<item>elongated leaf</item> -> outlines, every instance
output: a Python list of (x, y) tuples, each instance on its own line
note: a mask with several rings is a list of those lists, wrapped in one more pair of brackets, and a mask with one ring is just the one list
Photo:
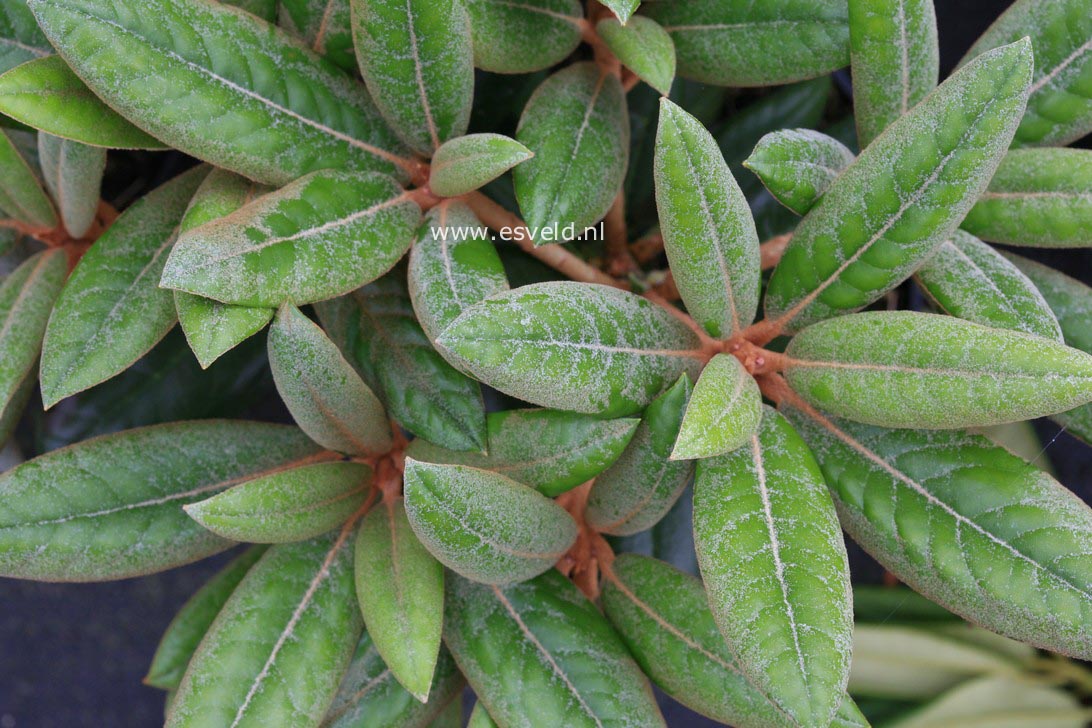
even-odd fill
[(47, 327), (41, 362), (42, 399), (47, 409), (66, 397), (89, 388), (125, 370), (161, 340), (177, 321), (172, 293), (158, 287), (159, 278), (189, 200), (209, 170), (202, 166), (186, 172), (161, 186), (130, 206), (83, 256), (70, 277), (55, 306)]
[(551, 76), (539, 86), (523, 111), (515, 137), (536, 156), (513, 170), (514, 185), (521, 212), (536, 245), (566, 241), (575, 238), (605, 215), (621, 187), (628, 162), (630, 132), (624, 92), (617, 77), (600, 71), (594, 63), (577, 63)]
[(670, 35), (654, 20), (641, 16), (630, 19), (618, 14), (619, 19), (607, 18), (599, 21), (595, 29), (610, 49), (624, 65), (662, 94), (669, 95), (675, 77), (676, 59), (674, 44)]
[(482, 69), (499, 73), (527, 73), (548, 68), (565, 59), (580, 44), (583, 9), (577, 0), (522, 0), (516, 3), (505, 0), (465, 0), (471, 22), (475, 66)]
[(604, 726), (665, 726), (646, 680), (605, 618), (564, 576), (552, 570), (534, 580), (505, 588), (476, 584), (457, 577), (448, 580), (445, 613), (444, 638), (474, 690), (499, 725)]
[(747, 203), (712, 138), (699, 121), (665, 98), (661, 100), (655, 159), (656, 198), (666, 250), (676, 284), (688, 309), (700, 325), (713, 336), (726, 339), (752, 322), (758, 304), (760, 275), (759, 241)]
[(881, 586), (863, 584), (853, 586), (853, 603), (855, 618), (858, 625), (865, 623), (919, 623), (954, 622), (961, 623), (957, 616), (923, 596), (905, 586)]
[[(962, 224), (963, 228), (987, 240), (1015, 245), (1045, 247), (1092, 247), (1092, 151), (1073, 149), (1026, 149), (1012, 151), (1007, 154), (987, 188)], [(1092, 78), (1092, 62), (1089, 74)]]
[(96, 581), (136, 576), (188, 563), (228, 548), (232, 544), (210, 533), (188, 518), (180, 507), (249, 478), (316, 456), (317, 449), (296, 428), (235, 421), (199, 421), (142, 428), (97, 438), (35, 458), (0, 476), (0, 571), (6, 576), (51, 581)]
[(284, 723), (317, 727), (334, 697), (361, 630), (361, 619), (353, 599), (352, 550), (347, 531), (308, 541), (271, 547), (248, 573), (218, 615), (192, 659), (168, 713), (166, 725), (173, 728), (219, 725), (262, 726)]
[(700, 366), (699, 340), (695, 334), (666, 311), (640, 297), (608, 287), (568, 282), (553, 282), (527, 286), (489, 298), (469, 308), (445, 330), (437, 342), (458, 364), (483, 382), (513, 396), (542, 406), (606, 416), (620, 416), (637, 412), (684, 372), (695, 374)]
[(5, 412), (14, 403), (28, 376), (32, 377), (51, 309), (62, 288), (67, 270), (66, 257), (63, 251), (54, 249), (38, 253), (23, 263), (0, 283), (0, 411)]
[(436, 152), (432, 159), (429, 186), (433, 193), (446, 197), (458, 196), (479, 188), (498, 177), (509, 169), (532, 157), (533, 153), (519, 142), (499, 134), (473, 134), (446, 141)]
[(865, 148), (890, 124), (905, 114), (937, 86), (939, 71), (939, 55), (936, 18), (932, 0), (849, 0), (849, 34), (851, 50), (854, 110), (860, 146)]
[(552, 497), (569, 490), (595, 477), (616, 460), (633, 437), (638, 424), (636, 419), (605, 420), (582, 414), (541, 409), (537, 410), (512, 410), (490, 413), (487, 418), (488, 440), (488, 454), (447, 450), (422, 440), (415, 440), (406, 451), (408, 455), (419, 461), (443, 464), (459, 464), (499, 473)]
[(822, 133), (805, 129), (794, 129), (769, 133), (762, 138), (744, 165), (758, 176), (769, 191), (777, 200), (797, 214), (803, 215), (810, 211), (839, 174), (855, 160), (855, 154), (839, 141)]
[(1050, 145), (1063, 146), (1092, 132), (1092, 93), (1089, 89), (1089, 80), (1092, 76), (1092, 19), (1083, 0), (1058, 0), (1050, 3), (1037, 0), (1017, 0), (983, 35), (967, 53), (960, 63), (964, 64), (989, 49), (1030, 36), (1035, 52), (1035, 67), (1028, 107), (1014, 140), (1015, 145)]
[(391, 269), (408, 249), (420, 217), (420, 209), (391, 178), (373, 173), (317, 171), (240, 208), (237, 212), (192, 229), (179, 238), (163, 272), (162, 285), (228, 303), (256, 306), (278, 306), (284, 303), (302, 304), (342, 295), (379, 277)]
[(294, 307), (282, 307), (270, 332), (269, 343), (270, 366), (279, 392), (297, 424), (317, 442), (327, 448), (355, 455), (376, 455), (386, 453), (391, 447), (391, 431), (383, 405), (321, 329)]
[(266, 546), (253, 546), (234, 559), (207, 582), (186, 602), (174, 618), (161, 639), (143, 683), (166, 690), (176, 690), (194, 652), (221, 609), (243, 578), (266, 550)]
[(492, 295), (508, 290), (508, 282), (503, 265), (491, 240), (478, 234), (483, 226), (465, 203), (444, 201), (428, 213), (409, 256), (408, 279), (409, 291), (415, 314), (430, 341), (435, 341), (442, 331), (468, 307)]
[(425, 728), (434, 717), (461, 692), (465, 682), (447, 648), (441, 647), (427, 703), (421, 703), (400, 685), (380, 656), (371, 635), (365, 633), (358, 644), (355, 654), (332, 704), (322, 723), (323, 728), (387, 728), (393, 725), (405, 728)]
[(383, 122), (364, 90), (285, 34), (270, 32), (268, 25), (252, 16), (215, 3), (171, 0), (27, 0), (51, 44), (95, 93), (140, 129), (186, 153), (264, 183), (282, 184), (311, 171), (327, 168), (404, 173), (406, 162), (396, 156), (403, 148)]
[(922, 288), (943, 312), (987, 326), (1016, 330), (1061, 341), (1063, 336), (1058, 322), (1047, 303), (1031, 281), (1014, 265), (990, 247), (966, 232), (958, 231), (954, 237), (940, 246), (915, 275)]
[(362, 75), (379, 109), (395, 131), (415, 151), (429, 156), (445, 141), (464, 134), (468, 126), (474, 89), (473, 56), (469, 16), (460, 0), (349, 0), (352, 10), (353, 38)]
[(979, 436), (962, 433), (887, 430), (791, 409), (789, 413), (819, 457), (845, 530), (874, 557), (910, 586), (972, 622), (1030, 644), (1080, 657), (1092, 654), (1092, 634), (1088, 631), (1092, 566), (1085, 556), (1092, 531), (1092, 511), (1047, 474)]
[(552, 567), (575, 541), (577, 525), (563, 508), (533, 489), (496, 473), (460, 465), (438, 465), (407, 459), (405, 474), (405, 504), (410, 524), (425, 547), (442, 563), (463, 576), (487, 584), (505, 584), (529, 579)]
[(48, 229), (57, 226), (58, 220), (54, 208), (40, 181), (7, 132), (0, 129), (0, 209), (19, 221), (35, 227)]
[(663, 26), (673, 37), (677, 50), (680, 75), (710, 84), (729, 86), (760, 86), (781, 84), (824, 75), (849, 63), (849, 39), (846, 3), (839, 0), (775, 0), (757, 3), (746, 0), (668, 0), (648, 3), (644, 12)]
[(887, 427), (954, 428), (998, 424), (1049, 415), (1092, 401), (1092, 356), (1058, 342), (1020, 332), (990, 328), (951, 317), (909, 311), (856, 313), (816, 324), (804, 330), (789, 344), (786, 376), (791, 387), (812, 404), (836, 415)]
[(62, 222), (69, 235), (74, 238), (82, 238), (92, 226), (99, 203), (101, 183), (106, 164), (106, 153), (104, 149), (89, 146), (40, 132), (38, 136), (40, 162), (46, 187), (55, 201)]
[(718, 354), (706, 365), (695, 387), (684, 417), (670, 459), (679, 460), (712, 457), (728, 453), (748, 443), (758, 430), (762, 415), (762, 401), (757, 382), (751, 377), (737, 358), (729, 354)]
[(283, 543), (306, 540), (322, 534), (342, 524), (363, 505), (371, 483), (371, 468), (361, 463), (335, 461), (309, 464), (253, 479), (211, 497), (182, 507), (189, 516), (214, 533), (233, 540), (256, 543)]
[(36, 373), (31, 369), (17, 385), (15, 391), (0, 409), (0, 446), (6, 445), (12, 436), (21, 419), (27, 404), (34, 391), (37, 380)]
[(39, 130), (64, 138), (95, 146), (131, 149), (160, 149), (166, 147), (163, 143), (134, 126), (98, 98), (68, 66), (60, 56), (49, 56), (29, 61), (4, 73), (0, 78), (0, 112)]
[(600, 532), (616, 535), (631, 535), (652, 527), (664, 516), (683, 492), (693, 472), (693, 463), (686, 461), (670, 461), (670, 455), (675, 443), (692, 388), (688, 376), (684, 376), (648, 406), (636, 431), (625, 450), (612, 466), (598, 476), (589, 496), (585, 517), (586, 521)]
[(831, 720), (841, 702), (848, 677), (853, 627), (848, 562), (835, 511), (824, 486), (823, 477), (806, 444), (783, 416), (765, 407), (760, 431), (751, 437), (749, 446), (727, 456), (698, 461), (694, 508), (694, 530), (699, 562), (714, 618), (747, 680), (800, 725), (823, 725)]
[(900, 283), (942, 242), (949, 238), (988, 182), (1000, 160), (1025, 105), (1032, 62), (1030, 44), (1025, 40), (986, 54), (957, 73), (895, 123), (847, 168), (800, 224), (771, 279), (765, 301), (766, 314), (794, 328), (867, 305)]
[(1075, 696), (1061, 689), (1032, 683), (1017, 677), (992, 677), (973, 681), (955, 688), (937, 700), (901, 720), (888, 724), (892, 728), (940, 728), (965, 725), (988, 725), (1009, 728), (1082, 728), (1086, 726), (1090, 713)]
[(7, 0), (0, 4), (0, 73), (32, 59), (43, 57), (50, 52), (49, 44), (39, 27), (25, 0)]
[(350, 15), (351, 11), (349, 0), (279, 0), (278, 21), (281, 26), (300, 38), (313, 50), (346, 71), (354, 72), (358, 69), (354, 53)]
[(428, 702), (440, 652), (444, 590), (444, 570), (418, 540), (411, 529), (403, 502), (386, 502), (368, 513), (360, 527), (355, 546), (355, 574), (356, 592), (365, 623), (377, 649), (400, 683), (422, 703)]

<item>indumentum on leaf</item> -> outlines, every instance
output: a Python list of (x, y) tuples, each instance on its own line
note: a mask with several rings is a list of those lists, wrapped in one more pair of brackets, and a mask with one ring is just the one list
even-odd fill
[[(1092, 242), (1092, 151), (1065, 147), (1092, 132), (1092, 0), (1016, 0), (951, 71), (941, 72), (936, 9), (929, 0), (0, 0), (0, 440), (9, 469), (0, 475), (0, 576), (47, 581), (98, 581), (148, 575), (239, 547), (179, 611), (151, 660), (145, 682), (166, 691), (166, 726), (401, 728), (463, 725), (463, 696), (475, 695), (469, 726), (695, 726), (681, 707), (742, 728), (983, 725), (1083, 727), (1090, 718), (1092, 644), (1092, 509), (1054, 477), (1029, 419), (1049, 417), (1092, 443), (1092, 298), (1085, 250)], [(884, 587), (865, 582), (843, 531), (885, 569)], [(997, 245), (1057, 249), (1064, 272)], [(23, 716), (19, 723), (55, 722), (46, 704)]]

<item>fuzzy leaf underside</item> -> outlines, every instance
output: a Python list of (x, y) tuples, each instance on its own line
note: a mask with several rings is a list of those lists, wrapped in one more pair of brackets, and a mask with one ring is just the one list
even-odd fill
[(101, 185), (107, 159), (106, 150), (39, 132), (38, 139), (40, 165), (46, 187), (56, 202), (61, 222), (70, 237), (78, 239), (84, 237), (92, 225), (99, 206)]

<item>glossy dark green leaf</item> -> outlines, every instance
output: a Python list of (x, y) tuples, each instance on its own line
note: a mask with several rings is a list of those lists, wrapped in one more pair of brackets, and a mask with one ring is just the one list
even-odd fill
[(726, 454), (748, 443), (758, 430), (762, 415), (762, 400), (757, 383), (737, 358), (729, 354), (717, 354), (703, 369), (688, 405), (671, 456), (675, 460), (706, 458)]
[(266, 550), (266, 546), (253, 546), (234, 559), (212, 577), (186, 602), (173, 619), (160, 641), (147, 674), (144, 679), (144, 684), (170, 691), (176, 690), (193, 654), (219, 612), (243, 578)]
[[(1092, 150), (1058, 148), (1013, 150), (1007, 154), (984, 192), (961, 225), (964, 229), (986, 240), (1015, 245), (1041, 247), (1092, 247)], [(1089, 74), (1092, 79), (1092, 61)]]
[(694, 530), (699, 562), (714, 619), (748, 681), (800, 725), (825, 725), (833, 718), (844, 694), (849, 671), (853, 625), (848, 563), (838, 521), (818, 465), (805, 443), (782, 415), (765, 407), (760, 430), (750, 438), (748, 446), (726, 456), (698, 461), (694, 502)]
[(841, 0), (773, 0), (757, 3), (746, 0), (664, 0), (647, 3), (643, 12), (661, 24), (673, 37), (677, 50), (680, 75), (714, 85), (735, 86), (761, 86), (781, 84), (824, 75), (849, 64), (849, 36), (846, 3)]
[(788, 411), (817, 455), (833, 495), (843, 527), (868, 552), (910, 586), (968, 620), (1018, 640), (1085, 659), (1092, 653), (1092, 633), (1089, 629), (1092, 585), (1092, 563), (1085, 557), (1092, 532), (1092, 511), (1050, 476), (980, 436), (948, 431), (887, 430), (793, 410)]
[(607, 416), (621, 416), (638, 412), (684, 372), (696, 375), (701, 364), (698, 337), (684, 324), (663, 309), (634, 294), (603, 286), (570, 282), (557, 282), (532, 285), (497, 295), (470, 307), (444, 331), (437, 342), (458, 365), (485, 383), (515, 397), (547, 407)]
[(383, 405), (321, 328), (295, 308), (286, 306), (280, 309), (269, 334), (269, 360), (278, 391), (298, 425), (317, 442), (327, 448), (350, 454), (364, 456), (384, 454), (391, 449), (391, 429)]
[(552, 497), (569, 490), (595, 477), (617, 459), (634, 436), (639, 421), (632, 419), (605, 420), (582, 414), (543, 409), (527, 410), (518, 409), (491, 413), (487, 417), (488, 453), (458, 452), (438, 447), (424, 440), (415, 440), (406, 451), (408, 455), (419, 461), (444, 464), (460, 464), (499, 473)]
[(354, 570), (357, 597), (366, 627), (377, 649), (400, 683), (422, 703), (428, 702), (440, 652), (444, 593), (444, 568), (421, 544), (411, 529), (403, 502), (399, 501), (383, 503), (373, 508), (363, 520), (356, 539)]
[(669, 94), (674, 80), (676, 67), (676, 55), (672, 38), (660, 25), (650, 18), (639, 16), (629, 19), (618, 16), (622, 19), (606, 18), (597, 23), (596, 31), (617, 58), (640, 78), (664, 95)]
[(53, 310), (45, 336), (41, 366), (42, 399), (46, 407), (112, 377), (129, 367), (162, 339), (178, 320), (171, 291), (159, 288), (159, 278), (188, 202), (209, 169), (203, 166), (181, 174), (131, 205), (84, 255), (72, 273)]
[(373, 280), (390, 270), (410, 247), (421, 209), (391, 178), (373, 173), (321, 171), (306, 176), (276, 191), (256, 199), (229, 216), (193, 228), (180, 237), (163, 271), (162, 286), (230, 303), (257, 306), (278, 306), (284, 303), (301, 304), (339, 296)]
[(38, 133), (39, 157), (45, 185), (54, 200), (65, 230), (73, 238), (82, 238), (88, 231), (93, 223), (99, 206), (101, 185), (106, 163), (106, 150), (43, 133)]
[(23, 263), (0, 282), (0, 411), (5, 411), (16, 400), (28, 376), (32, 377), (52, 307), (62, 288), (67, 271), (66, 255), (59, 248), (38, 253)]
[(693, 464), (688, 461), (674, 461), (670, 459), (692, 388), (689, 378), (684, 374), (676, 383), (657, 398), (646, 408), (640, 424), (625, 450), (612, 466), (597, 476), (589, 496), (585, 516), (586, 521), (600, 532), (623, 536), (638, 533), (654, 526), (669, 510), (683, 492), (693, 472)]
[(456, 577), (448, 579), (444, 638), (474, 690), (499, 725), (600, 726), (665, 726), (648, 684), (617, 634), (590, 601), (567, 578), (552, 570), (534, 580), (504, 588), (478, 584)]
[(499, 73), (527, 73), (548, 68), (565, 59), (580, 44), (583, 9), (577, 0), (522, 0), (516, 4), (508, 0), (464, 0), (471, 19), (475, 65), (482, 69)]
[(788, 129), (768, 134), (761, 139), (751, 155), (744, 163), (745, 167), (754, 172), (777, 200), (797, 214), (803, 215), (811, 210), (839, 174), (855, 160), (855, 154), (839, 141), (822, 133), (806, 129)]
[(396, 155), (404, 151), (394, 134), (388, 129), (363, 89), (284, 33), (271, 32), (267, 24), (253, 16), (219, 4), (181, 0), (27, 0), (49, 40), (78, 75), (101, 98), (139, 128), (189, 154), (264, 183), (283, 184), (306, 173), (325, 168), (378, 171), (403, 174), (409, 165)]
[(49, 43), (41, 31), (25, 0), (4, 0), (0, 5), (0, 73), (32, 59), (43, 57), (51, 52)]
[(523, 111), (515, 137), (536, 155), (513, 170), (516, 195), (526, 224), (536, 245), (560, 242), (576, 238), (605, 215), (620, 189), (625, 176), (629, 150), (629, 125), (624, 91), (617, 77), (600, 71), (594, 63), (577, 63), (554, 74), (539, 86)]
[(407, 459), (405, 474), (405, 507), (413, 530), (424, 545), (437, 559), (454, 571), (470, 579), (487, 584), (506, 584), (529, 579), (549, 569), (564, 555), (576, 538), (577, 526), (566, 510), (535, 490), (499, 474), (466, 466), (433, 464)]
[(860, 147), (866, 147), (888, 126), (906, 113), (937, 86), (939, 71), (939, 53), (935, 12), (932, 0), (849, 0), (848, 4), (853, 90), (853, 102)]
[(295, 726), (318, 726), (335, 696), (361, 630), (361, 619), (353, 597), (352, 548), (346, 531), (303, 542), (272, 546), (242, 580), (211, 626), (190, 663), (168, 713), (166, 725), (171, 728), (231, 725), (240, 727), (288, 724)]
[(50, 581), (93, 581), (123, 578), (158, 571), (194, 561), (230, 547), (231, 543), (208, 532), (184, 514), (181, 506), (245, 480), (314, 456), (318, 449), (296, 428), (238, 421), (199, 421), (148, 427), (96, 438), (38, 457), (0, 476), (0, 572), (7, 576)]
[(354, 53), (350, 15), (351, 11), (349, 0), (279, 0), (278, 21), (281, 26), (304, 41), (310, 48), (346, 71), (356, 72), (358, 67)]
[(795, 328), (867, 305), (898, 285), (942, 242), (949, 238), (988, 182), (1001, 159), (1025, 105), (1032, 63), (1030, 44), (1025, 40), (986, 54), (957, 73), (895, 123), (847, 168), (800, 224), (771, 279), (764, 302), (767, 316)]
[(532, 152), (519, 142), (499, 134), (471, 134), (446, 141), (432, 157), (429, 185), (432, 192), (443, 197), (455, 197), (477, 189), (498, 177), (508, 170), (533, 156)]
[(29, 61), (4, 73), (0, 78), (0, 112), (44, 132), (90, 145), (112, 148), (139, 149), (162, 149), (165, 145), (133, 125), (103, 102), (75, 75), (62, 58), (54, 55)]
[(41, 181), (15, 143), (7, 131), (0, 129), (0, 208), (6, 215), (33, 227), (49, 229), (57, 226), (58, 220), (53, 204), (43, 188)]
[(747, 202), (711, 136), (699, 121), (665, 98), (661, 100), (655, 159), (656, 200), (665, 247), (676, 284), (688, 309), (702, 327), (716, 338), (728, 338), (752, 322), (758, 305), (760, 276), (759, 241)]
[(906, 311), (856, 313), (812, 325), (794, 338), (787, 349), (786, 377), (791, 387), (813, 405), (839, 416), (888, 427), (955, 428), (996, 424), (1054, 414), (1092, 401), (1092, 355), (1035, 335), (984, 326), (948, 316)]

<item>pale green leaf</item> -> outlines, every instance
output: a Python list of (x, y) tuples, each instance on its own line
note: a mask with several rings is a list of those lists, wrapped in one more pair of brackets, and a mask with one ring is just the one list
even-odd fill
[(475, 66), (495, 73), (528, 73), (548, 68), (562, 61), (580, 45), (583, 9), (578, 0), (522, 0), (515, 2), (508, 0), (464, 0), (471, 20)]
[(788, 129), (766, 134), (743, 165), (754, 172), (777, 200), (797, 214), (803, 215), (810, 211), (836, 178), (856, 159), (854, 153), (839, 141), (822, 133), (806, 129)]
[(351, 23), (351, 10), (349, 0), (279, 0), (278, 21), (281, 26), (304, 41), (313, 51), (325, 57), (344, 70), (356, 73), (358, 69), (354, 52)]
[(51, 229), (59, 223), (55, 210), (38, 177), (7, 131), (0, 129), (0, 211), (23, 223), (38, 228)]
[(674, 44), (670, 35), (654, 20), (641, 16), (630, 19), (619, 14), (619, 19), (605, 18), (597, 24), (596, 31), (609, 48), (622, 63), (639, 77), (663, 95), (669, 94), (675, 77), (676, 59)]
[(475, 704), (470, 716), (467, 728), (498, 728), (496, 723), (489, 714), (483, 703), (479, 700)]
[(106, 165), (106, 150), (39, 132), (38, 139), (40, 163), (45, 184), (54, 200), (65, 230), (71, 238), (82, 238), (91, 228), (99, 205), (101, 184)]
[(970, 728), (987, 725), (993, 728), (1085, 728), (1092, 717), (1092, 712), (1070, 693), (1058, 688), (1038, 684), (1013, 676), (984, 678), (957, 687), (931, 703), (905, 717), (886, 724), (890, 728)]
[(671, 456), (673, 460), (707, 458), (726, 454), (748, 443), (758, 430), (762, 417), (762, 400), (757, 383), (736, 357), (729, 354), (718, 354), (711, 359), (702, 371), (686, 410)]
[(441, 146), (432, 157), (429, 185), (432, 192), (442, 197), (455, 197), (478, 189), (510, 169), (534, 156), (524, 145), (508, 137), (498, 134), (473, 134), (449, 140)]
[[(16, 404), (28, 378), (34, 381), (34, 370), (52, 307), (63, 286), (67, 270), (67, 260), (63, 250), (53, 249), (36, 254), (22, 264), (0, 282), (0, 409), (6, 417), (8, 408)], [(7, 440), (5, 436), (0, 438), (0, 442)]]
[(602, 0), (603, 5), (609, 8), (612, 12), (623, 25), (627, 23), (636, 11), (640, 4), (641, 0)]

